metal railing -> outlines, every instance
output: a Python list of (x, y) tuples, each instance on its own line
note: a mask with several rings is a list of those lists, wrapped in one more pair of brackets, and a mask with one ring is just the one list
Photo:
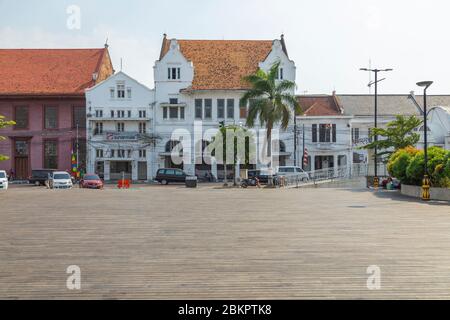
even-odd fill
[[(353, 164), (350, 166), (342, 166), (334, 168), (329, 168), (311, 171), (307, 172), (309, 177), (309, 180), (300, 175), (285, 176), (279, 177), (279, 183), (281, 187), (297, 187), (304, 184), (311, 183), (315, 183), (323, 181), (348, 180), (359, 177), (364, 177), (368, 175), (369, 166), (366, 164)], [(383, 168), (379, 167), (380, 174), (386, 170)]]

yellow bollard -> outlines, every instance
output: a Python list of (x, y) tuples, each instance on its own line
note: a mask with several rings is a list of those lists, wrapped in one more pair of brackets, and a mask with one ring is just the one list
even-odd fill
[(378, 177), (374, 177), (373, 184), (374, 189), (378, 189), (379, 187), (379, 179)]
[(425, 201), (429, 201), (430, 199), (430, 180), (428, 176), (429, 175), (424, 175), (422, 189), (422, 200)]

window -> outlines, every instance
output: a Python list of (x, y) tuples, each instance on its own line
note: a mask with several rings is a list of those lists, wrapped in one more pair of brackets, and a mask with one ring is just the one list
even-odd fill
[(225, 100), (223, 99), (218, 99), (217, 102), (217, 116), (220, 120), (221, 119), (225, 118)]
[(312, 127), (312, 142), (317, 142), (317, 124), (313, 124)]
[(117, 132), (124, 132), (124, 127), (125, 129), (124, 125), (126, 125), (122, 122), (120, 122), (116, 124)]
[(174, 105), (178, 104), (178, 98), (170, 98), (169, 100), (169, 104)]
[(143, 149), (139, 150), (139, 157), (142, 158), (146, 158), (146, 149)]
[(146, 124), (145, 122), (141, 122), (140, 124), (139, 122), (139, 133), (143, 134), (146, 133)]
[(122, 83), (118, 83), (117, 86), (117, 98), (125, 98), (125, 85)]
[(352, 131), (352, 139), (353, 143), (358, 143), (359, 139), (359, 128), (352, 128), (351, 133)]
[(163, 107), (163, 119), (167, 119), (168, 114), (167, 110), (168, 108), (167, 107)]
[(146, 111), (144, 110), (139, 110), (139, 118), (146, 118)]
[(14, 120), (16, 123), (14, 128), (17, 129), (24, 129), (28, 128), (29, 120), (28, 107), (26, 106), (19, 106), (15, 107), (15, 116)]
[(130, 149), (128, 149), (127, 152), (127, 157), (130, 158), (131, 158), (132, 154), (132, 150)]
[(44, 128), (47, 129), (57, 129), (57, 125), (58, 121), (57, 122), (58, 112), (57, 107), (51, 106), (46, 106), (44, 109)]
[(103, 149), (96, 149), (96, 157), (99, 158), (103, 158), (104, 154)]
[(128, 110), (127, 112), (128, 118), (131, 118), (132, 112), (131, 114), (131, 110)]
[(195, 99), (195, 118), (198, 119), (202, 119), (202, 99)]
[(125, 111), (123, 110), (118, 110), (117, 113), (117, 118), (124, 118), (125, 116)]
[(72, 120), (72, 128), (86, 128), (86, 112), (85, 107), (73, 107), (72, 115), (73, 113)]
[(204, 104), (205, 102), (204, 118), (207, 119), (211, 119), (212, 117), (212, 99), (205, 99)]
[(103, 134), (103, 123), (101, 122), (96, 122), (95, 124), (94, 135), (98, 135)]
[(111, 115), (111, 118), (114, 118), (114, 111), (112, 110), (110, 111)]
[(113, 158), (115, 157), (115, 151), (116, 150), (112, 149), (110, 151), (110, 157)]
[(57, 140), (45, 140), (44, 143), (44, 168), (47, 169), (57, 169), (58, 166), (57, 161)]
[(168, 68), (168, 79), (173, 80), (181, 79), (180, 78), (181, 72), (180, 68)]
[(330, 137), (331, 133), (331, 125), (329, 124), (320, 124), (319, 127), (319, 142), (329, 142), (331, 141)]
[(113, 99), (115, 98), (115, 89), (114, 88), (110, 88), (110, 98)]
[(232, 119), (234, 118), (234, 99), (227, 99), (227, 118)]
[(132, 95), (131, 90), (131, 88), (127, 88), (127, 98), (130, 99), (131, 99)]
[(239, 111), (241, 120), (242, 119), (248, 118), (247, 117), (247, 110), (246, 106), (240, 106)]
[(337, 137), (336, 124), (332, 124), (332, 142), (336, 142), (337, 141)]
[(180, 119), (185, 119), (185, 109), (184, 107), (180, 107)]
[(169, 110), (169, 118), (172, 119), (178, 119), (178, 107), (170, 107)]
[(283, 68), (279, 68), (277, 72), (277, 79), (282, 80), (283, 80), (284, 76), (283, 72)]
[(118, 149), (117, 152), (117, 157), (120, 158), (125, 158), (125, 150), (123, 149)]
[(99, 118), (103, 117), (103, 110), (95, 110), (95, 117)]

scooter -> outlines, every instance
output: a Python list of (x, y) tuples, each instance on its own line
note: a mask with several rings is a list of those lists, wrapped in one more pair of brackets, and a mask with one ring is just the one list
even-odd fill
[(242, 188), (246, 188), (250, 186), (255, 186), (260, 187), (259, 179), (255, 177), (252, 178), (244, 179), (243, 179), (241, 183), (241, 186)]

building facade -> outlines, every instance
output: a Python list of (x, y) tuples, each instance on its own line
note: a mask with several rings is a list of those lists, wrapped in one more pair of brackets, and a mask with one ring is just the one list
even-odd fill
[(350, 170), (352, 163), (352, 155), (353, 149), (351, 137), (351, 123), (354, 116), (345, 115), (343, 110), (337, 100), (336, 96), (334, 95), (306, 95), (298, 96), (298, 101), (304, 111), (302, 115), (297, 117), (299, 128), (298, 150), (305, 151), (302, 160), (302, 166), (305, 171), (327, 170), (336, 172), (340, 169)]
[(154, 130), (154, 91), (148, 88), (122, 72), (118, 72), (113, 76), (91, 88), (86, 90), (87, 117), (86, 134), (88, 139), (87, 154), (87, 167), (89, 172), (95, 172), (107, 181), (122, 179), (120, 178), (145, 181), (152, 179), (154, 171), (152, 157), (157, 139)]
[(84, 90), (107, 78), (114, 72), (107, 47), (99, 49), (0, 49), (0, 114), (16, 122), (15, 126), (1, 129), (0, 134), (6, 137), (5, 141), (0, 141), (0, 153), (8, 156), (9, 160), (0, 162), (0, 169), (9, 171), (15, 179), (22, 180), (28, 179), (32, 169), (39, 169), (46, 168), (51, 169), (70, 170), (72, 151), (78, 149), (80, 167), (85, 167), (86, 137), (85, 133), (86, 119), (86, 110)]
[[(228, 124), (245, 125), (248, 107), (240, 107), (240, 99), (249, 87), (241, 78), (256, 72), (259, 68), (268, 71), (275, 62), (280, 61), (279, 80), (295, 81), (296, 68), (294, 63), (288, 56), (284, 39), (263, 41), (249, 40), (186, 40), (168, 39), (164, 35), (160, 57), (154, 64), (155, 92), (155, 129), (162, 138), (153, 155), (157, 167), (179, 167), (191, 174), (203, 175), (210, 174), (219, 179), (224, 177), (223, 165), (216, 163), (213, 158), (208, 161), (203, 158), (202, 151), (209, 142), (221, 123)], [(281, 161), (284, 164), (293, 164), (293, 137), (292, 126), (284, 132), (279, 132)], [(171, 155), (175, 148), (183, 149), (183, 155), (189, 154), (189, 163), (174, 163)], [(179, 132), (182, 136), (174, 138), (174, 132)], [(193, 128), (201, 128), (201, 134)], [(186, 145), (187, 140), (194, 142)]]

